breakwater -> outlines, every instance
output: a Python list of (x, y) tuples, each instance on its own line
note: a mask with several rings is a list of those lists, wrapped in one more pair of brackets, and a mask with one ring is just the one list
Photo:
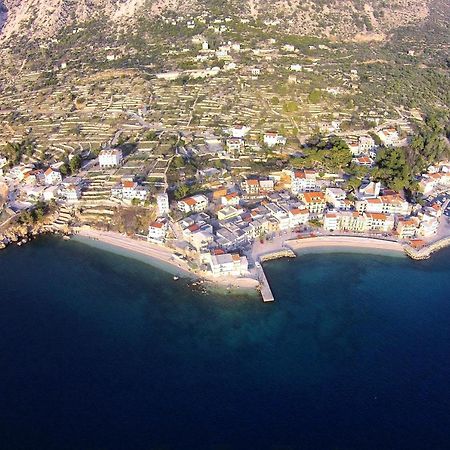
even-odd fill
[(292, 250), (288, 249), (284, 249), (282, 250), (276, 251), (261, 255), (259, 258), (260, 262), (265, 262), (278, 259), (285, 258), (294, 258), (297, 256), (296, 255)]
[(446, 237), (426, 246), (419, 249), (416, 249), (408, 245), (404, 246), (404, 250), (407, 255), (411, 258), (415, 260), (419, 260), (428, 259), (433, 253), (442, 249), (450, 246), (450, 237)]

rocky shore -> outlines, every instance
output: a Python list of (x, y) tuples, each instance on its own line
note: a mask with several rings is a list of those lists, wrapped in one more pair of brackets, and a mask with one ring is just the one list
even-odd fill
[(66, 235), (71, 233), (68, 228), (63, 230), (54, 228), (50, 225), (45, 223), (37, 223), (32, 225), (15, 223), (14, 225), (10, 225), (7, 229), (0, 231), (0, 249), (3, 249), (12, 244), (22, 245), (32, 240), (40, 235), (51, 233), (57, 233)]

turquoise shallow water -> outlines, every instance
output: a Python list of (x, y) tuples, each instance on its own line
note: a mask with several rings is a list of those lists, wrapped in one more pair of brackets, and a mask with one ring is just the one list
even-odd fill
[(243, 297), (198, 294), (191, 291), (184, 280), (174, 282), (171, 275), (149, 265), (76, 242), (44, 238), (22, 248), (10, 248), (0, 253), (0, 448), (13, 449), (388, 449), (448, 449), (450, 417), (450, 251), (443, 251), (427, 261), (414, 262), (406, 258), (350, 253), (314, 254), (268, 263), (265, 267), (277, 300), (274, 304), (264, 304), (253, 296)]

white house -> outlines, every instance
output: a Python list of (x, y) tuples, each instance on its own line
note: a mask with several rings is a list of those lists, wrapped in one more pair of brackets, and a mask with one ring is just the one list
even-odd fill
[(375, 143), (374, 139), (370, 136), (366, 135), (361, 135), (358, 140), (359, 150), (361, 154), (366, 154), (373, 157), (372, 152), (373, 151), (375, 147)]
[(306, 209), (293, 208), (288, 211), (289, 221), (289, 227), (292, 228), (297, 227), (295, 226), (303, 225), (307, 223), (309, 219), (309, 211)]
[(420, 184), (422, 190), (425, 195), (427, 195), (431, 193), (435, 190), (441, 187), (446, 187), (450, 186), (450, 173), (442, 171), (444, 172), (427, 174), (423, 175)]
[(137, 199), (135, 200), (145, 201), (148, 195), (148, 192), (146, 188), (140, 185), (130, 177), (124, 179), (118, 184), (111, 189), (111, 196), (124, 200), (133, 201), (131, 200)]
[(233, 137), (228, 139), (227, 138), (226, 144), (227, 148), (230, 153), (238, 153), (236, 154), (242, 153), (245, 147), (245, 143), (243, 138)]
[(303, 192), (311, 192), (316, 190), (317, 186), (316, 180), (318, 176), (314, 170), (300, 170), (296, 171), (290, 171), (291, 183), (291, 193), (296, 194)]
[(207, 209), (208, 205), (208, 200), (206, 196), (202, 195), (195, 195), (190, 197), (185, 198), (179, 201), (177, 205), (179, 210), (185, 213), (196, 212), (201, 212)]
[(81, 197), (81, 189), (80, 185), (72, 184), (71, 184), (64, 187), (61, 192), (62, 196), (69, 202), (77, 202)]
[(159, 216), (163, 216), (169, 214), (170, 210), (169, 199), (167, 193), (161, 193), (157, 194), (156, 199), (158, 211)]
[(44, 173), (44, 180), (46, 185), (57, 185), (61, 183), (62, 181), (62, 177), (60, 172), (56, 170), (55, 170), (50, 167)]
[(418, 231), (418, 235), (424, 237), (428, 237), (432, 236), (437, 233), (439, 226), (439, 220), (437, 217), (427, 214), (420, 214), (420, 223)]
[(348, 209), (347, 207), (348, 203), (346, 201), (346, 193), (343, 189), (339, 188), (326, 188), (325, 193), (325, 198), (327, 203), (331, 204), (334, 208), (339, 210), (342, 209)]
[(220, 197), (221, 204), (224, 206), (239, 206), (240, 202), (240, 198), (238, 193), (237, 192), (233, 192)]
[(226, 206), (218, 211), (217, 214), (218, 220), (222, 221), (225, 220), (229, 220), (240, 215), (243, 211), (241, 208), (237, 208), (231, 205), (227, 206)]
[(194, 248), (199, 252), (206, 250), (214, 241), (214, 237), (213, 232), (201, 229), (192, 233), (189, 238), (189, 241)]
[(362, 200), (356, 202), (355, 207), (357, 211), (361, 212), (391, 214), (398, 214), (403, 216), (407, 216), (411, 211), (411, 205), (399, 195), (386, 195), (380, 197), (374, 198), (370, 198)]
[(361, 186), (358, 191), (358, 197), (362, 199), (365, 198), (375, 198), (379, 196), (380, 194), (381, 187), (381, 183), (379, 182), (375, 182), (371, 181)]
[(286, 143), (286, 138), (279, 134), (278, 132), (274, 131), (269, 131), (264, 134), (263, 139), (264, 143), (269, 147), (272, 147), (278, 145), (285, 145)]
[(367, 231), (389, 232), (394, 229), (394, 218), (393, 216), (381, 213), (365, 213), (364, 216), (366, 220), (365, 227)]
[(235, 138), (244, 138), (249, 131), (250, 131), (250, 128), (242, 124), (234, 124), (230, 131), (232, 137)]
[(225, 253), (223, 254), (214, 254), (210, 256), (210, 268), (213, 276), (218, 277), (233, 276), (237, 277), (245, 275), (248, 273), (248, 262), (246, 256), (239, 256), (239, 254), (233, 254)]
[(409, 218), (399, 218), (396, 228), (397, 233), (400, 239), (411, 238), (415, 237), (417, 233), (419, 224), (419, 219), (416, 217)]
[(53, 186), (49, 186), (44, 190), (43, 195), (43, 197), (44, 201), (48, 201), (57, 199), (59, 195), (59, 186), (55, 185), (51, 185)]
[(165, 241), (167, 235), (168, 229), (168, 223), (166, 219), (159, 218), (159, 219), (149, 225), (148, 231), (147, 240), (151, 242), (162, 243)]
[(121, 149), (105, 149), (100, 152), (98, 157), (99, 161), (100, 168), (109, 168), (118, 167), (123, 159), (123, 155)]
[(329, 212), (325, 214), (323, 224), (323, 228), (328, 231), (335, 231), (339, 230), (339, 217), (337, 213), (333, 212)]
[(380, 130), (377, 134), (381, 141), (385, 146), (398, 146), (400, 142), (400, 138), (398, 133), (396, 129), (391, 127), (392, 128), (387, 128)]
[(298, 64), (292, 64), (291, 63), (290, 68), (291, 71), (300, 72), (302, 71), (302, 65)]

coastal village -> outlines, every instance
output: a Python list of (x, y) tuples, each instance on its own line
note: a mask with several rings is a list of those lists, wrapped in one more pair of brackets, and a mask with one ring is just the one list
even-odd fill
[[(113, 215), (117, 206), (141, 206), (153, 212), (147, 226), (130, 237), (169, 249), (175, 263), (197, 274), (214, 279), (253, 278), (260, 281), (263, 275), (260, 262), (278, 256), (293, 256), (289, 241), (330, 236), (358, 236), (399, 242), (417, 249), (436, 239), (450, 236), (450, 163), (446, 162), (431, 167), (419, 179), (425, 202), (412, 204), (399, 194), (370, 179), (365, 179), (356, 191), (347, 190), (344, 173), (326, 173), (313, 169), (297, 169), (289, 166), (261, 174), (248, 169), (235, 175), (233, 170), (227, 170), (224, 163), (261, 158), (265, 148), (276, 154), (286, 152), (286, 138), (275, 131), (266, 131), (257, 139), (249, 126), (234, 123), (221, 137), (209, 138), (203, 146), (175, 143), (172, 156), (155, 158), (149, 176), (159, 170), (160, 182), (152, 185), (142, 179), (141, 173), (149, 162), (139, 159), (139, 150), (127, 154), (118, 146), (103, 149), (94, 157), (79, 160), (71, 174), (61, 170), (64, 163), (55, 163), (39, 169), (34, 163), (11, 165), (5, 156), (0, 161), (2, 181), (8, 193), (4, 208), (13, 218), (43, 202), (50, 202), (56, 206), (56, 215), (48, 229), (79, 233), (94, 236), (91, 229), (109, 230), (107, 210)], [(352, 165), (372, 165), (377, 153), (377, 145), (370, 135), (347, 138), (347, 150), (351, 155)], [(194, 151), (210, 154), (209, 166), (197, 170), (190, 182), (182, 182), (187, 179), (185, 162)], [(377, 131), (382, 142), (389, 146), (402, 145), (395, 128), (384, 128)], [(104, 212), (93, 222), (93, 209)], [(171, 182), (171, 169), (175, 171), (178, 182)], [(157, 146), (159, 138), (156, 134), (152, 145)], [(183, 195), (191, 190), (194, 185), (196, 193)]]
[[(35, 222), (46, 216), (40, 232), (54, 231), (91, 237), (119, 236), (133, 240), (153, 256), (200, 276), (230, 285), (240, 279), (253, 280), (263, 288), (268, 284), (260, 262), (276, 257), (293, 255), (298, 243), (327, 238), (361, 238), (403, 246), (411, 254), (450, 237), (450, 161), (444, 160), (429, 166), (415, 181), (421, 195), (408, 199), (403, 188), (392, 189), (372, 174), (385, 149), (402, 149), (411, 144), (415, 123), (423, 121), (418, 111), (390, 108), (375, 99), (366, 107), (343, 106), (348, 95), (361, 95), (361, 78), (366, 68), (358, 66), (321, 65), (319, 58), (348, 52), (321, 44), (301, 46), (269, 39), (250, 47), (236, 40), (226, 40), (227, 20), (206, 27), (216, 38), (194, 34), (187, 49), (165, 49), (168, 62), (182, 58), (184, 69), (176, 64), (143, 80), (131, 70), (115, 70), (113, 63), (123, 57), (124, 49), (112, 49), (94, 56), (104, 58), (108, 67), (104, 74), (72, 77), (71, 69), (80, 61), (63, 61), (49, 73), (29, 72), (29, 82), (36, 82), (50, 75), (55, 80), (71, 79), (71, 92), (55, 89), (48, 95), (40, 95), (33, 113), (16, 86), (4, 89), (0, 95), (0, 230), (3, 246), (16, 239), (21, 244), (23, 236), (9, 236), (7, 231), (25, 217)], [(192, 30), (198, 25), (190, 18), (185, 25)], [(343, 102), (338, 112), (329, 100)]]

